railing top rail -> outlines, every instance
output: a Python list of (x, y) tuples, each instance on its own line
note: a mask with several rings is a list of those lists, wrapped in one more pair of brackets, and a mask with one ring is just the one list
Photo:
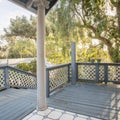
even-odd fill
[(4, 65), (2, 66), (0, 66), (0, 69), (6, 68), (8, 66)]
[(82, 62), (78, 62), (75, 64), (82, 65), (99, 65), (97, 64), (102, 65), (110, 65), (113, 66), (111, 65), (120, 66), (120, 63), (89, 63), (85, 62), (87, 63)]
[(71, 65), (71, 63), (66, 63), (68, 64), (63, 64), (52, 66), (45, 69), (47, 70), (53, 70), (54, 69), (63, 67)]
[(16, 68), (9, 66), (5, 66), (9, 68), (8, 69), (16, 70), (16, 71), (26, 74), (36, 77), (36, 75), (26, 71)]
[(36, 77), (36, 75), (26, 71), (16, 68), (9, 66), (8, 67), (8, 68), (18, 71), (22, 73), (30, 75)]
[[(22, 73), (30, 75), (36, 77), (36, 75), (26, 71), (16, 68), (9, 66), (0, 66), (0, 69), (6, 68), (7, 67), (9, 69), (15, 70)], [(58, 68), (60, 68), (66, 66), (71, 65), (71, 63), (66, 63), (68, 64), (62, 64), (49, 67), (46, 68), (46, 70), (52, 70)]]

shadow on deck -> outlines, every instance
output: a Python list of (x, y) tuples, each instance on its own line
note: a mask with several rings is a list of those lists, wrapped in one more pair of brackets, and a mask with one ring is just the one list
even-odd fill
[[(117, 86), (115, 85), (101, 85), (89, 84), (85, 84), (81, 83), (74, 86), (70, 85), (69, 85), (61, 90), (50, 96), (47, 100), (48, 106), (65, 110), (81, 114), (94, 117), (103, 119), (108, 120), (119, 120), (120, 118), (120, 89), (118, 85)], [(36, 90), (28, 89), (13, 89), (11, 88), (0, 92), (0, 120), (19, 120), (23, 118), (24, 116), (28, 114), (35, 109), (36, 105)]]

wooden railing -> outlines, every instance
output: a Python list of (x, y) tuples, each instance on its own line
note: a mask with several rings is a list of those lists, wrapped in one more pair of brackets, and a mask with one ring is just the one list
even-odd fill
[(11, 87), (24, 88), (36, 88), (36, 77), (35, 75), (28, 72), (22, 71), (24, 70), (17, 69), (13, 67), (7, 66), (2, 66), (4, 67), (0, 67), (0, 89), (3, 89)]
[(6, 74), (6, 69), (5, 68), (7, 67), (0, 67), (0, 90), (7, 88), (6, 79), (6, 75), (5, 72)]
[[(101, 82), (105, 82), (107, 85), (107, 82), (119, 82), (120, 84), (120, 64), (114, 63), (76, 63), (76, 70), (77, 78), (75, 79), (82, 81)], [(8, 66), (4, 66), (0, 67), (0, 90), (11, 87), (24, 88), (36, 88), (36, 75), (30, 73), (25, 71)], [(60, 65), (47, 68), (46, 69), (46, 93), (48, 97), (50, 93), (54, 91), (60, 87), (64, 85), (66, 85), (67, 82), (71, 81), (71, 72), (72, 72), (71, 68), (71, 64), (64, 64)]]
[[(0, 68), (0, 90), (5, 89), (10, 87), (23, 88), (36, 88), (36, 75), (24, 71), (13, 67), (7, 66), (3, 66), (1, 67)], [(54, 91), (58, 88), (65, 84), (70, 80), (71, 75), (70, 68), (70, 64), (65, 64), (61, 65), (55, 66), (47, 68), (46, 69), (46, 81), (47, 85), (45, 86), (47, 86), (46, 91), (47, 91), (47, 95), (48, 97), (50, 93)]]
[(46, 89), (47, 93), (47, 97), (48, 97), (50, 93), (54, 91), (60, 87), (64, 85), (68, 82), (69, 82), (71, 77), (71, 73), (70, 68), (71, 64), (64, 64), (60, 65), (47, 68), (46, 71), (46, 83), (47, 81), (46, 87), (47, 91)]
[(105, 82), (107, 85), (107, 82), (120, 82), (120, 64), (118, 63), (76, 63), (77, 65), (76, 64), (77, 68), (77, 79), (83, 81), (89, 81), (87, 80), (91, 81), (100, 82)]

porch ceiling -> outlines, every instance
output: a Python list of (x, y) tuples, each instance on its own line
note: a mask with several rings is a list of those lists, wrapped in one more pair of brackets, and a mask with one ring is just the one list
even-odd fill
[[(37, 7), (33, 2), (33, 0), (8, 0), (28, 10), (36, 14), (37, 14)], [(50, 8), (46, 9), (45, 13), (47, 14), (49, 11), (55, 4), (58, 0), (47, 0), (51, 3), (49, 3), (49, 7)]]

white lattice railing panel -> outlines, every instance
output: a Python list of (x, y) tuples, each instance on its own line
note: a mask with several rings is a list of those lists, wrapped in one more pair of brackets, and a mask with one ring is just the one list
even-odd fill
[(5, 82), (4, 73), (4, 69), (0, 69), (0, 89), (1, 89), (5, 88)]
[(12, 86), (16, 87), (19, 86), (20, 80), (20, 76), (19, 78), (20, 74), (17, 72), (9, 70), (8, 75), (9, 73), (9, 79), (8, 77), (9, 81), (9, 85)]
[(16, 70), (10, 69), (8, 70), (9, 78), (9, 85), (12, 87), (16, 87), (31, 88), (35, 88), (36, 86), (36, 77), (22, 72)]
[(104, 81), (104, 67), (105, 66), (101, 65), (99, 67), (99, 79), (100, 81)]
[(68, 70), (68, 66), (62, 66), (64, 67), (59, 67), (54, 69), (50, 69), (49, 72), (49, 85), (50, 91), (54, 90), (55, 89), (61, 85), (67, 82), (69, 77), (68, 74), (69, 76)]
[(21, 84), (20, 85), (24, 87), (35, 88), (36, 88), (36, 78), (32, 76), (22, 74), (24, 75), (22, 75), (23, 79), (21, 80)]
[(96, 66), (94, 65), (79, 65), (78, 68), (78, 78), (80, 79), (91, 80), (95, 80), (96, 78)]
[(120, 64), (118, 63), (77, 63), (78, 75), (79, 76), (77, 76), (79, 80), (96, 80), (97, 82), (102, 81), (102, 82), (104, 81), (107, 85), (107, 82), (114, 82), (118, 81), (116, 82), (120, 83)]
[(120, 66), (108, 66), (108, 80), (113, 81), (120, 81)]

